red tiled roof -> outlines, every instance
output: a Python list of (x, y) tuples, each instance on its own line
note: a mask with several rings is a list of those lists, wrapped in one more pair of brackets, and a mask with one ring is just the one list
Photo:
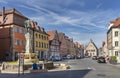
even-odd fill
[(47, 31), (47, 33), (49, 36), (49, 40), (53, 40), (55, 37), (55, 35), (57, 31), (55, 30), (50, 30), (52, 31)]
[[(14, 13), (26, 18), (28, 17), (26, 17), (21, 13), (14, 8), (6, 10), (5, 9), (5, 14)], [(2, 11), (0, 11), (0, 15), (2, 15)]]
[(120, 25), (120, 17), (115, 20), (113, 21), (110, 21), (111, 24), (113, 24), (112, 27), (115, 27)]

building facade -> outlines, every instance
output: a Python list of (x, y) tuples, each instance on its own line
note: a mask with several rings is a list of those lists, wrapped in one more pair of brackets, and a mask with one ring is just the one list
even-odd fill
[(119, 55), (120, 49), (120, 18), (118, 18), (115, 20), (110, 22), (107, 34), (107, 47), (109, 52), (109, 56), (116, 56), (119, 63), (120, 61), (120, 55), (119, 57), (120, 53)]
[(39, 60), (45, 60), (47, 57), (48, 52), (49, 48), (49, 42), (48, 38), (49, 36), (44, 30), (44, 28), (40, 27), (38, 27), (38, 31), (37, 29), (34, 33), (34, 52), (36, 52), (38, 54)]
[[(17, 10), (13, 8), (14, 9), (5, 10), (4, 6), (3, 9), (0, 13), (0, 43), (4, 45), (0, 45), (1, 49), (0, 47), (0, 60), (13, 61), (18, 60), (18, 53), (22, 53), (21, 52), (25, 53), (26, 40), (25, 35), (27, 31), (26, 26), (25, 28), (25, 24), (29, 24), (29, 32), (31, 36), (31, 44), (32, 48), (31, 48), (30, 52), (34, 53), (37, 52), (39, 56), (37, 56), (41, 58), (39, 59), (43, 59), (44, 56), (46, 51), (50, 48), (47, 47), (49, 47), (48, 42), (49, 44), (48, 35), (44, 30), (44, 28), (43, 28), (39, 26), (38, 26), (36, 22), (30, 20), (18, 11)], [(27, 22), (27, 23), (24, 22), (28, 21)]]
[(60, 56), (60, 43), (58, 34), (57, 30), (50, 30), (52, 31), (48, 31), (47, 33), (49, 36), (49, 57), (51, 58), (53, 56)]
[(91, 39), (88, 45), (87, 45), (85, 54), (90, 57), (94, 56), (98, 56), (98, 50), (96, 46), (92, 40)]
[(102, 55), (106, 57), (109, 55), (107, 46), (107, 42), (103, 42), (102, 45)]
[(83, 58), (84, 56), (84, 46), (79, 44), (78, 42), (74, 42), (75, 52), (77, 57)]
[(25, 36), (24, 36), (26, 31), (24, 25), (24, 21), (28, 19), (29, 18), (27, 18), (18, 11), (15, 9), (14, 8), (9, 10), (5, 10), (4, 6), (3, 9), (0, 13), (0, 43), (4, 45), (0, 45), (1, 49), (0, 47), (0, 59), (3, 60), (8, 60), (8, 61), (12, 60), (16, 60), (18, 57), (18, 53), (20, 52), (24, 52), (25, 50), (25, 43), (26, 39), (25, 41)]
[(66, 37), (67, 38), (65, 34), (63, 33), (58, 33), (59, 37), (59, 41), (61, 42), (60, 47), (60, 55), (63, 56), (67, 56), (68, 54), (68, 50), (67, 41)]

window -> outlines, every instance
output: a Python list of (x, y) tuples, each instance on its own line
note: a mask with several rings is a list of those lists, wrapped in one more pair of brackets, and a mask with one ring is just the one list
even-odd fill
[(19, 45), (19, 40), (17, 39), (15, 39), (15, 45)]
[(46, 44), (46, 48), (48, 48), (48, 44)]
[(36, 47), (38, 47), (38, 42), (36, 40)]
[(17, 43), (21, 46), (25, 46), (25, 41), (23, 40), (19, 40)]
[(43, 42), (42, 44), (42, 49), (43, 47)]
[(118, 56), (118, 51), (115, 51), (115, 56)]
[(20, 33), (24, 33), (22, 28), (20, 28)]
[(15, 32), (18, 32), (19, 31), (17, 25), (15, 28)]
[(22, 40), (19, 41), (20, 46), (24, 45), (22, 44)]
[(39, 33), (39, 38), (40, 40), (41, 36)]
[(36, 38), (38, 38), (38, 34), (36, 32)]
[(44, 36), (44, 40), (46, 40), (46, 36)]
[(119, 36), (118, 35), (118, 31), (115, 31), (115, 37)]
[(41, 47), (41, 43), (39, 41), (39, 47)]
[(43, 36), (42, 34), (42, 38), (43, 40)]
[(118, 44), (118, 41), (115, 41), (115, 45), (117, 48)]
[(44, 42), (44, 48), (46, 48), (46, 44)]

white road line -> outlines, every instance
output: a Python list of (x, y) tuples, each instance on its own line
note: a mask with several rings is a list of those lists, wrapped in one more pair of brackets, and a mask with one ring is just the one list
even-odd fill
[(96, 69), (92, 67), (88, 67), (87, 69), (89, 69), (96, 70)]
[(91, 69), (89, 66), (88, 69)]

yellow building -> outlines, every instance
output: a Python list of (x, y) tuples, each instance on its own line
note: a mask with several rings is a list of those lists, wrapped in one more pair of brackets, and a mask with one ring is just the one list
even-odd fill
[(40, 60), (42, 60), (46, 58), (48, 49), (49, 49), (49, 43), (48, 36), (49, 36), (44, 30), (44, 28), (42, 28), (38, 26), (38, 27), (34, 32), (34, 52), (39, 54), (38, 55), (38, 56)]

